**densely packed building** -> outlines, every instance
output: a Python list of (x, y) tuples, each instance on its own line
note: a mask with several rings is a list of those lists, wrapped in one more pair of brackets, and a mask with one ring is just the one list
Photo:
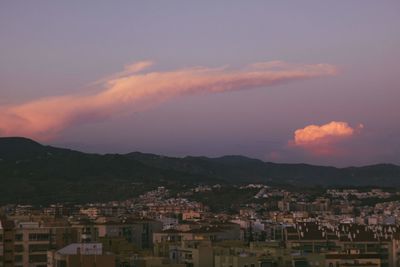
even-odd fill
[(114, 267), (158, 267), (300, 267), (304, 266), (349, 267), (400, 267), (400, 203), (396, 200), (397, 194), (378, 189), (359, 191), (355, 189), (330, 189), (320, 193), (297, 192), (259, 184), (237, 186), (237, 190), (252, 190), (254, 196), (238, 207), (229, 211), (212, 209), (201, 201), (190, 198), (199, 194), (218, 194), (224, 185), (207, 186), (201, 185), (173, 195), (166, 187), (159, 187), (152, 191), (146, 192), (138, 198), (104, 203), (76, 204), (59, 203), (43, 207), (36, 207), (28, 205), (7, 205), (2, 207), (0, 222), (0, 267)]

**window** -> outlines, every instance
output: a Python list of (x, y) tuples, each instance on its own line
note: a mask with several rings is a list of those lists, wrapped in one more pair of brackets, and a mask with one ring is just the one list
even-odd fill
[(16, 234), (15, 237), (15, 241), (22, 241), (23, 239), (23, 234)]
[(48, 250), (49, 250), (49, 246), (46, 244), (32, 244), (34, 245), (29, 245), (29, 252), (44, 252)]
[(47, 262), (47, 254), (40, 254), (36, 255), (29, 255), (29, 261), (30, 263)]
[(32, 241), (45, 241), (49, 240), (49, 234), (43, 233), (31, 233), (33, 234), (29, 234), (29, 240)]
[(14, 251), (17, 252), (23, 252), (24, 250), (24, 249), (23, 245), (15, 245), (14, 247)]
[(21, 255), (15, 255), (14, 260), (16, 262), (22, 262), (23, 258), (23, 256)]
[(64, 260), (57, 260), (56, 265), (58, 267), (66, 267), (67, 265), (66, 266), (66, 261)]

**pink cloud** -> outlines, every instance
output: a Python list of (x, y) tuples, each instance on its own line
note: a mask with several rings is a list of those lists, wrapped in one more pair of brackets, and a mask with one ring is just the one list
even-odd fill
[(347, 122), (331, 121), (332, 122), (322, 125), (309, 125), (301, 129), (297, 129), (294, 133), (294, 140), (289, 142), (290, 146), (299, 147), (316, 155), (332, 155), (339, 154), (344, 151), (337, 145), (343, 141), (352, 138), (359, 131), (363, 128), (362, 124), (358, 125), (356, 128), (352, 128)]
[(95, 84), (102, 84), (96, 93), (76, 94), (43, 98), (15, 105), (0, 106), (0, 136), (24, 136), (44, 140), (55, 138), (60, 132), (69, 127), (106, 119), (124, 112), (137, 112), (156, 104), (178, 96), (195, 94), (225, 92), (271, 86), (283, 83), (330, 75), (334, 75), (336, 71), (334, 66), (326, 64), (305, 65), (293, 64), (278, 61), (253, 64), (240, 70), (232, 70), (225, 68), (214, 69), (201, 67), (161, 72), (145, 72), (153, 63), (149, 61), (142, 61), (126, 67), (123, 71), (100, 81)]

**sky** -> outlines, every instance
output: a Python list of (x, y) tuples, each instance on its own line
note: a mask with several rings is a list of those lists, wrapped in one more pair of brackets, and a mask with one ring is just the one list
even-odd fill
[(371, 1), (217, 1), (30, 1), (0, 1), (0, 136), (24, 136), (48, 144), (97, 153), (125, 153), (137, 151), (173, 156), (202, 156), (243, 155), (267, 161), (341, 166), (356, 166), (380, 163), (400, 164), (400, 1)]

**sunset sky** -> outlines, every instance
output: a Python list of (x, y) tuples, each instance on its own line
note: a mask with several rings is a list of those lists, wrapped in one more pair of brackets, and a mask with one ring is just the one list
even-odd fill
[(361, 165), (380, 163), (400, 163), (400, 1), (232, 1), (6, 1), (0, 1), (0, 136), (25, 136), (45, 143), (89, 152), (122, 153), (137, 151), (174, 156), (196, 155), (215, 156), (238, 154), (275, 162), (304, 163), (340, 166)]

